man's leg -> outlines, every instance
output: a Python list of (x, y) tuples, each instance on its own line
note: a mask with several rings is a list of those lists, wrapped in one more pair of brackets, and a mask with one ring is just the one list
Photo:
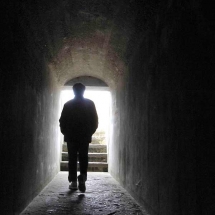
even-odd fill
[(85, 181), (87, 179), (87, 175), (88, 163), (88, 155), (89, 143), (81, 143), (79, 149), (79, 159), (80, 171), (80, 175), (82, 175), (85, 177)]
[(69, 162), (68, 161), (69, 174), (68, 178), (69, 182), (73, 182), (77, 181), (77, 152), (78, 150), (77, 143), (72, 142), (68, 142), (67, 145), (68, 150), (68, 154)]
[(78, 187), (81, 192), (85, 192), (86, 189), (85, 182), (87, 179), (88, 160), (88, 153), (89, 143), (80, 143), (79, 150), (79, 159), (80, 175), (78, 177), (79, 184)]

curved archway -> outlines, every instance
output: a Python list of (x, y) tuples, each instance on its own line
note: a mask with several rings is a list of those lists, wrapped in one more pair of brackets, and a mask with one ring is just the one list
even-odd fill
[[(66, 40), (56, 56), (51, 60), (49, 64), (49, 68), (56, 78), (59, 86), (64, 86), (68, 81), (78, 77), (86, 76), (90, 76), (101, 80), (105, 82), (110, 88), (112, 90), (116, 89), (116, 86), (120, 80), (121, 81), (122, 77), (125, 73), (126, 69), (125, 63), (123, 61), (115, 51), (113, 47), (109, 43), (104, 45), (105, 41), (108, 41), (108, 35), (103, 34), (96, 32), (90, 37), (82, 38), (70, 38)], [(100, 40), (104, 41), (101, 43), (99, 43)]]
[[(118, 29), (115, 22), (111, 21), (111, 26), (108, 25), (103, 29), (98, 28), (97, 24), (93, 25), (92, 31), (80, 35), (80, 27), (83, 31), (86, 28), (80, 23), (79, 27), (74, 26), (72, 35), (69, 35), (62, 40), (59, 47), (56, 51), (56, 54), (49, 60), (49, 69), (55, 78), (59, 89), (65, 88), (65, 85), (72, 80), (78, 79), (77, 78), (90, 76), (101, 80), (106, 83), (109, 88), (112, 97), (111, 102), (111, 111), (113, 117), (110, 122), (115, 126), (118, 119), (120, 117), (117, 104), (117, 98), (126, 83), (127, 71), (127, 66), (125, 57), (125, 53), (127, 41), (127, 37), (124, 30)], [(111, 130), (110, 142), (109, 147), (111, 153), (114, 147), (112, 137), (116, 134), (118, 137), (118, 130), (116, 131)], [(112, 162), (112, 155), (110, 155), (108, 159)]]
[(108, 86), (103, 80), (90, 76), (81, 76), (74, 78), (68, 81), (63, 85), (66, 86), (70, 86), (74, 85), (74, 83), (80, 82), (84, 84), (86, 86), (102, 87), (108, 87)]

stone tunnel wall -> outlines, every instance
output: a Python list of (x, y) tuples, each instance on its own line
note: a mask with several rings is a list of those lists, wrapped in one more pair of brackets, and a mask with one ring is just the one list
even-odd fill
[(146, 207), (149, 214), (169, 215), (214, 214), (213, 197), (213, 183), (214, 177), (213, 170), (214, 120), (213, 113), (214, 107), (213, 103), (215, 94), (214, 87), (214, 34), (213, 23), (214, 17), (209, 5), (199, 5), (195, 2), (177, 4), (170, 0), (168, 4), (155, 4), (152, 0), (143, 7), (136, 8), (137, 17), (133, 36), (129, 42), (127, 54), (129, 71), (124, 82), (117, 90), (117, 105), (118, 109), (113, 130), (115, 131), (114, 140), (115, 145), (112, 149), (113, 157), (110, 164), (110, 171), (141, 205)]
[[(12, 3), (4, 5), (5, 15), (3, 22), (4, 23), (3, 38), (1, 45), (1, 79), (0, 83), (1, 87), (0, 94), (1, 92), (1, 149), (0, 163), (1, 165), (1, 208), (0, 213), (6, 215), (15, 214), (19, 214), (30, 202), (59, 171), (60, 157), (60, 149), (58, 121), (59, 101), (59, 90), (56, 83), (56, 79), (50, 71), (47, 65), (48, 54), (44, 50), (44, 45), (41, 40), (38, 29), (42, 26), (37, 25), (37, 30), (33, 29), (35, 22), (39, 22), (38, 17), (28, 11), (21, 8), (18, 2), (13, 5)], [(0, 3), (2, 7), (4, 1)]]
[(110, 156), (109, 162), (110, 172), (132, 195), (139, 203), (145, 206), (150, 214), (171, 215), (180, 214), (209, 214), (212, 210), (212, 163), (213, 115), (212, 102), (214, 98), (214, 65), (212, 52), (214, 48), (213, 15), (208, 4), (200, 5), (200, 1), (172, 2), (143, 1), (143, 5), (138, 1), (106, 1), (102, 3), (96, 0), (62, 1), (53, 0), (40, 2), (29, 1), (22, 3), (13, 1), (9, 3), (1, 2), (5, 13), (2, 45), (1, 84), (1, 118), (0, 122), (1, 134), (1, 194), (1, 204), (6, 214), (19, 213), (59, 170), (59, 164), (58, 117), (59, 87), (70, 79), (83, 75), (90, 75), (105, 81), (112, 88), (114, 118), (113, 125), (113, 140), (109, 150)]

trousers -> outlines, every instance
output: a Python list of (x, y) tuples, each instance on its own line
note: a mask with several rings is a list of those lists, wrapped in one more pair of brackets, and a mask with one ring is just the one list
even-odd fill
[(85, 142), (81, 142), (75, 141), (76, 142), (71, 141), (73, 142), (67, 142), (68, 154), (69, 161), (68, 163), (68, 167), (69, 171), (68, 180), (69, 182), (76, 181), (77, 181), (77, 161), (79, 160), (80, 175), (82, 175), (87, 179), (88, 160), (88, 155), (89, 143)]

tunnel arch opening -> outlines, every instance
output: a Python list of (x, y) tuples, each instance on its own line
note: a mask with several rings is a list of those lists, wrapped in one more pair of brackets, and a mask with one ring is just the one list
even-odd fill
[(95, 77), (89, 76), (80, 76), (75, 78), (74, 78), (68, 81), (63, 85), (66, 86), (72, 86), (76, 83), (80, 82), (86, 86), (89, 87), (89, 86), (96, 87), (108, 87), (107, 83), (100, 79)]
[[(96, 131), (92, 137), (92, 141), (89, 146), (89, 171), (108, 172), (108, 166), (109, 144), (111, 140), (112, 132), (112, 100), (110, 88), (106, 82), (98, 78), (91, 76), (79, 76), (65, 82), (65, 84), (61, 87), (60, 102), (60, 111), (62, 111), (63, 105), (68, 101), (75, 97), (73, 93), (73, 88), (72, 88), (75, 83), (81, 83), (85, 85), (86, 89), (84, 95), (84, 97), (92, 100), (95, 104), (97, 110), (99, 123), (98, 127)], [(61, 166), (60, 170), (63, 171), (67, 170), (67, 165), (68, 157), (66, 148), (66, 144), (64, 141), (63, 135), (62, 134), (60, 139), (61, 145), (61, 162), (60, 166)]]

